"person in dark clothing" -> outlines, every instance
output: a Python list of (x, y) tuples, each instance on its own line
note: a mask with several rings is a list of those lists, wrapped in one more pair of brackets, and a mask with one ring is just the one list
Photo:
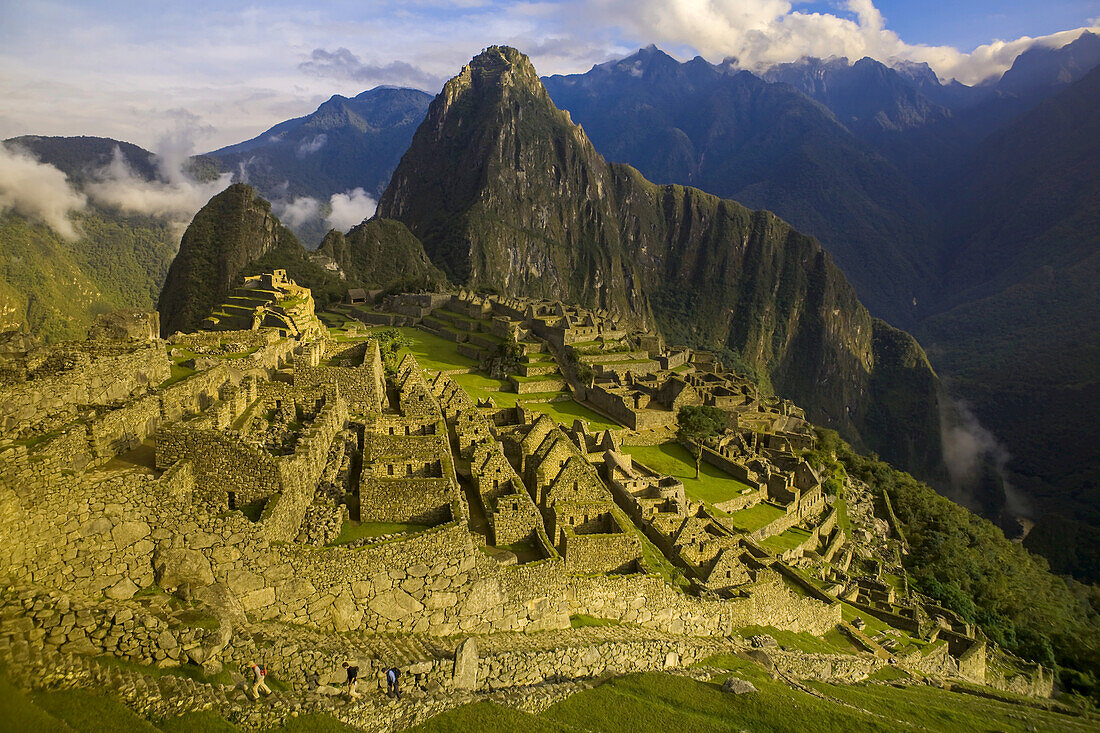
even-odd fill
[(396, 668), (391, 668), (386, 671), (387, 687), (387, 695), (393, 695), (399, 700), (401, 699), (401, 695), (399, 687), (399, 679), (400, 671)]
[(346, 670), (347, 678), (346, 684), (348, 691), (349, 697), (353, 698), (358, 697), (357, 686), (358, 676), (359, 670), (358, 666), (353, 666), (348, 663), (350, 662), (345, 661), (342, 666)]

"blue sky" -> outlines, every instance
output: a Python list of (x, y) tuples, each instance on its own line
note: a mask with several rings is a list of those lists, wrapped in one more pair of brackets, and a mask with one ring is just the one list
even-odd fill
[(541, 74), (578, 72), (653, 42), (681, 59), (698, 53), (715, 62), (732, 55), (746, 68), (755, 69), (807, 55), (927, 61), (940, 76), (972, 83), (1002, 73), (1016, 55), (1035, 42), (1059, 46), (1099, 23), (1100, 0), (1052, 0), (1045, 2), (846, 0), (807, 3), (784, 0), (459, 0), (385, 0), (313, 4), (292, 0), (229, 4), (222, 2), (0, 0), (0, 138), (23, 134), (90, 134), (121, 138), (159, 151), (169, 145), (203, 151), (252, 137), (278, 121), (308, 113), (333, 93), (352, 95), (379, 84), (408, 85), (434, 91), (468, 59), (492, 42), (514, 45), (528, 53)]

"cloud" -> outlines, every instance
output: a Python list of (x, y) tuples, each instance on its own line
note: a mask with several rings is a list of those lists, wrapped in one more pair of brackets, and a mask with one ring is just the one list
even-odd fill
[(409, 86), (435, 92), (442, 87), (445, 77), (428, 73), (422, 69), (403, 61), (394, 61), (383, 64), (364, 63), (361, 59), (346, 48), (342, 47), (332, 51), (317, 47), (310, 53), (310, 59), (299, 64), (298, 69), (309, 75), (340, 80), (350, 80), (373, 85), (394, 85)]
[(86, 197), (69, 186), (67, 175), (52, 165), (40, 162), (27, 151), (0, 144), (0, 213), (12, 210), (31, 219), (44, 223), (65, 239), (74, 240), (80, 236), (69, 215), (85, 209)]
[(321, 202), (312, 197), (298, 197), (289, 202), (283, 201), (273, 203), (280, 220), (292, 229), (296, 229), (312, 219), (319, 218)]
[(331, 212), (327, 218), (329, 225), (335, 229), (344, 232), (359, 224), (374, 214), (378, 203), (372, 198), (360, 187), (344, 193), (333, 194), (330, 199)]
[(834, 56), (855, 60), (867, 56), (887, 63), (901, 61), (926, 62), (943, 79), (954, 78), (969, 85), (1003, 73), (1019, 53), (1035, 45), (1059, 46), (1074, 40), (1084, 29), (1080, 28), (1036, 38), (1024, 37), (1011, 41), (997, 40), (966, 53), (949, 46), (911, 45), (887, 28), (885, 19), (872, 0), (849, 0), (843, 5), (845, 17), (828, 13), (809, 13), (794, 10), (792, 3), (785, 0), (714, 0), (705, 3), (694, 0), (604, 0), (598, 3), (605, 22), (623, 24), (624, 30), (636, 37), (695, 50), (713, 60), (733, 57), (743, 69), (760, 70), (807, 56), (823, 58)]
[(303, 158), (320, 150), (327, 142), (328, 138), (326, 134), (322, 133), (307, 140), (303, 139), (299, 144), (296, 150), (296, 157)]
[(97, 203), (129, 212), (152, 216), (166, 220), (181, 233), (199, 209), (231, 183), (232, 173), (224, 173), (210, 181), (198, 181), (187, 172), (187, 164), (194, 151), (194, 135), (202, 127), (193, 115), (181, 111), (176, 114), (177, 124), (173, 130), (161, 137), (157, 150), (158, 179), (150, 181), (137, 174), (130, 168), (120, 150), (115, 147), (112, 162), (97, 172), (94, 180), (85, 186), (86, 193)]
[(1001, 480), (1006, 498), (1006, 509), (1018, 515), (1029, 516), (1031, 512), (1028, 502), (1008, 481), (1007, 463), (1012, 459), (1009, 451), (990, 430), (983, 426), (965, 401), (959, 400), (954, 403), (954, 411), (947, 404), (941, 405), (940, 423), (942, 448), (952, 487), (965, 504), (977, 506), (972, 498), (987, 468), (992, 468)]

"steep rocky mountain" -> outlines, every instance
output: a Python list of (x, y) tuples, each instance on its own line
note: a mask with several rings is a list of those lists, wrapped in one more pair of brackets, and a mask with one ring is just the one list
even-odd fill
[(419, 240), (400, 222), (384, 219), (373, 218), (353, 228), (347, 234), (332, 229), (326, 236), (316, 254), (329, 258), (344, 274), (366, 288), (375, 289), (399, 288), (405, 290), (440, 290), (448, 283), (442, 272), (432, 264)]
[(244, 165), (248, 182), (265, 196), (283, 195), (324, 197), (358, 187), (375, 196), (380, 194), (426, 111), (432, 95), (413, 89), (377, 87), (351, 98), (335, 95), (309, 115), (280, 123), (253, 139), (208, 153), (227, 169), (237, 171)]
[[(928, 473), (940, 463), (936, 379), (913, 338), (871, 318), (842, 274), (818, 243), (767, 211), (754, 211), (695, 189), (654, 185), (629, 166), (608, 164), (564, 111), (557, 110), (526, 56), (511, 48), (491, 47), (470, 62), (434, 101), (380, 201), (378, 215), (401, 220), (422, 240), (426, 253), (458, 284), (526, 296), (560, 298), (602, 308), (634, 321), (652, 321), (674, 342), (719, 349), (807, 408), (815, 421), (833, 426), (898, 463)], [(916, 437), (903, 446), (869, 426), (905, 425)]]
[(171, 264), (157, 305), (164, 335), (196, 329), (216, 304), (221, 303), (244, 276), (282, 268), (301, 285), (311, 288), (318, 307), (343, 299), (349, 287), (385, 289), (438, 289), (446, 283), (444, 276), (429, 262), (419, 241), (401, 223), (376, 218), (352, 229), (347, 235), (330, 230), (321, 252), (308, 252), (271, 211), (271, 204), (246, 184), (236, 183), (211, 199), (194, 217), (182, 238), (179, 253)]
[[(786, 83), (769, 83), (750, 73), (735, 71), (728, 63), (713, 65), (700, 58), (681, 64), (652, 46), (622, 60), (599, 65), (586, 74), (550, 77), (544, 80), (554, 102), (581, 124), (597, 149), (610, 160), (630, 163), (655, 182), (691, 185), (749, 206), (772, 210), (799, 229), (817, 237), (836, 260), (874, 313), (900, 324), (915, 323), (917, 307), (925, 302), (934, 259), (926, 241), (937, 232), (937, 217), (920, 203), (919, 193), (898, 168), (852, 132), (836, 114)], [(855, 80), (835, 96), (859, 100), (861, 80)], [(874, 126), (876, 115), (853, 106), (846, 119), (859, 112)], [(903, 111), (894, 115), (904, 121)]]
[(208, 202), (195, 216), (183, 236), (178, 254), (172, 262), (157, 304), (163, 334), (195, 330), (216, 304), (223, 301), (245, 268), (282, 244), (291, 248), (300, 247), (294, 235), (282, 225), (271, 212), (269, 203), (258, 197), (250, 185), (234, 184)]

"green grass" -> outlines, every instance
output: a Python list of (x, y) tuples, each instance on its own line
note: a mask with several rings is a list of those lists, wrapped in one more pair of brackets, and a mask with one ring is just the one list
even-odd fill
[(682, 480), (689, 498), (711, 504), (717, 504), (735, 498), (751, 488), (718, 468), (704, 462), (701, 467), (700, 478), (696, 479), (694, 457), (678, 443), (671, 442), (655, 446), (627, 446), (623, 449), (640, 462), (659, 473), (671, 475)]
[[(34, 691), (28, 697), (35, 706), (57, 720), (62, 721), (74, 731), (104, 733), (156, 733), (157, 729), (152, 724), (140, 717), (116, 699), (106, 695), (78, 689), (51, 691)], [(29, 727), (28, 731), (37, 730)]]
[(879, 685), (837, 685), (809, 682), (809, 686), (821, 692), (884, 717), (915, 722), (928, 731), (1096, 731), (1097, 720), (1088, 721), (1051, 712), (921, 685), (901, 688)]
[(170, 365), (171, 374), (170, 378), (159, 385), (158, 388), (162, 389), (181, 381), (197, 373), (196, 369), (176, 363)]
[(847, 537), (851, 537), (851, 525), (847, 510), (846, 502), (842, 497), (838, 497), (834, 505), (837, 511), (837, 524)]
[(460, 707), (444, 713), (408, 730), (412, 733), (465, 733), (469, 731), (483, 731), (487, 733), (503, 733), (507, 731), (523, 731), (527, 733), (566, 733), (573, 729), (551, 720), (544, 720), (537, 716), (489, 702), (479, 702)]
[(419, 731), (571, 731), (652, 733), (720, 731), (778, 731), (826, 733), (881, 732), (907, 730), (953, 733), (957, 731), (1094, 730), (1096, 722), (924, 686), (897, 688), (880, 685), (841, 686), (809, 683), (814, 687), (855, 707), (810, 695), (771, 678), (760, 666), (732, 655), (719, 655), (705, 660), (701, 664), (723, 668), (755, 685), (757, 692), (734, 696), (721, 690), (722, 674), (708, 683), (660, 673), (635, 674), (614, 679), (574, 695), (536, 716), (482, 702), (451, 710), (412, 730)]
[[(850, 653), (854, 650), (852, 645), (844, 636), (844, 641), (840, 642), (835, 635), (826, 634), (825, 639), (806, 632), (797, 633), (790, 631), (780, 630), (773, 627), (752, 625), (741, 628), (735, 632), (745, 639), (762, 634), (770, 636), (776, 640), (782, 647), (810, 653)], [(836, 630), (836, 634), (842, 634)]]
[[(540, 402), (524, 403), (525, 407), (548, 415), (560, 423), (570, 426), (576, 418), (582, 419), (588, 423), (590, 430), (599, 431), (610, 429), (615, 430), (621, 429), (620, 425), (571, 399), (567, 401), (553, 402)], [(520, 395), (520, 402), (525, 396)]]
[(761, 542), (762, 546), (772, 552), (779, 553), (796, 548), (807, 540), (811, 535), (811, 533), (798, 527), (794, 527), (780, 534), (769, 537)]
[(429, 528), (429, 525), (406, 523), (380, 522), (357, 522), (349, 520), (342, 525), (340, 533), (331, 545), (341, 545), (350, 543), (357, 540), (391, 534), (403, 533), (410, 534), (423, 531)]
[(732, 523), (739, 529), (747, 533), (751, 533), (771, 523), (785, 514), (783, 509), (770, 503), (762, 502), (751, 507), (734, 512), (730, 516)]
[(615, 619), (607, 619), (599, 618), (584, 614), (570, 615), (570, 628), (597, 627), (602, 626), (619, 625), (619, 621)]
[[(413, 353), (422, 368), (441, 371), (472, 368), (477, 367), (477, 363), (473, 360), (458, 353), (458, 344), (413, 327), (401, 327), (396, 329), (411, 341), (411, 345), (406, 349), (401, 350), (398, 363), (405, 353)], [(378, 327), (371, 331), (388, 331), (391, 327)]]
[(44, 733), (58, 733), (71, 730), (65, 724), (36, 705), (27, 693), (11, 684), (6, 678), (0, 677), (0, 730), (21, 731), (32, 731)]
[(200, 712), (193, 712), (174, 718), (157, 721), (156, 726), (166, 733), (235, 733), (240, 730), (215, 712), (209, 710)]

